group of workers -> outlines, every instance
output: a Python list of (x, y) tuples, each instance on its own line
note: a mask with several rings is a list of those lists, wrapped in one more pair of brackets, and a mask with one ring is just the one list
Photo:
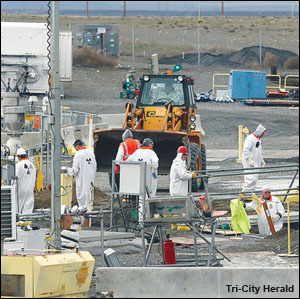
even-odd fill
[[(147, 163), (150, 167), (152, 175), (152, 185), (148, 187), (150, 188), (150, 197), (155, 197), (157, 189), (157, 178), (159, 162), (159, 159), (153, 148), (154, 144), (151, 138), (144, 138), (142, 145), (141, 146), (139, 140), (133, 139), (133, 135), (130, 129), (126, 129), (122, 136), (123, 141), (120, 145), (116, 157), (116, 165), (115, 171), (118, 175), (119, 171), (119, 161), (143, 161)], [(177, 157), (173, 161), (171, 168), (170, 175), (170, 196), (186, 196), (188, 193), (188, 180), (196, 176), (196, 173), (187, 170), (186, 159), (188, 152), (187, 148), (184, 146), (180, 146), (177, 151)]]
[[(251, 170), (251, 168), (257, 168), (267, 166), (263, 158), (262, 149), (262, 139), (266, 133), (266, 129), (263, 125), (259, 124), (254, 132), (246, 137), (244, 143), (242, 155), (242, 159), (243, 167), (249, 169), (244, 171), (248, 173), (244, 177), (244, 183), (243, 187), (242, 192), (248, 192), (252, 193), (255, 192), (259, 175), (258, 172), (260, 171), (257, 169)], [(262, 191), (262, 198), (267, 204), (268, 210), (273, 223), (275, 231), (279, 231), (283, 226), (283, 216), (285, 211), (280, 199), (276, 197), (271, 195), (271, 186), (263, 186)], [(269, 223), (266, 215), (268, 212), (262, 209), (261, 213), (258, 216), (258, 223), (259, 233), (265, 235), (271, 234), (270, 224)], [(249, 203), (244, 203), (244, 208), (247, 210), (256, 210), (257, 203), (254, 200)]]
[[(76, 150), (76, 154), (74, 155), (72, 168), (68, 168), (68, 174), (74, 176), (76, 183), (76, 194), (79, 207), (84, 210), (89, 211), (91, 207), (91, 191), (94, 185), (97, 166), (95, 156), (93, 152), (86, 148), (81, 140), (76, 140), (73, 145)], [(152, 184), (149, 188), (149, 197), (155, 197), (157, 189), (157, 179), (159, 163), (159, 159), (153, 148), (155, 143), (149, 138), (145, 138), (141, 145), (139, 140), (133, 139), (133, 135), (130, 129), (126, 129), (122, 136), (123, 142), (120, 143), (115, 160), (116, 160), (115, 174), (119, 175), (119, 162), (124, 161), (145, 161), (151, 170)], [(34, 206), (34, 190), (36, 175), (36, 170), (32, 162), (30, 162), (23, 148), (18, 148), (17, 155), (19, 161), (16, 166), (18, 207), (18, 213), (23, 214), (31, 214)], [(196, 177), (196, 172), (188, 170), (186, 161), (188, 154), (188, 149), (184, 146), (180, 146), (177, 150), (177, 155), (173, 161), (170, 171), (170, 186), (169, 190), (171, 196), (188, 196), (188, 181)], [(267, 130), (260, 123), (254, 133), (246, 137), (243, 148), (242, 161), (244, 168), (261, 167), (266, 166), (262, 154), (262, 147), (261, 140)], [(276, 231), (280, 230), (283, 225), (283, 219), (284, 209), (282, 204), (278, 198), (271, 195), (271, 188), (267, 186), (262, 188), (262, 199), (266, 201), (269, 211), (271, 217)], [(252, 175), (250, 168), (245, 176), (242, 192), (255, 192), (258, 178), (257, 170)], [(258, 217), (259, 232), (262, 234), (270, 234), (270, 227), (265, 213), (263, 210)], [(243, 205), (247, 210), (252, 209), (256, 209), (256, 202), (253, 201)]]

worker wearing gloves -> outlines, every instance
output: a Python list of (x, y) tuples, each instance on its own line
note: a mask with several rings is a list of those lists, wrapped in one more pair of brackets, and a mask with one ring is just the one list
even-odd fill
[(177, 150), (177, 155), (175, 159), (173, 161), (170, 172), (170, 195), (173, 196), (187, 196), (188, 194), (188, 181), (191, 179), (196, 177), (196, 173), (194, 172), (187, 171), (186, 158), (187, 160), (188, 151), (186, 147), (184, 146), (180, 146)]
[[(264, 167), (265, 163), (263, 159), (261, 138), (265, 135), (266, 129), (263, 125), (259, 124), (254, 133), (246, 137), (243, 148), (242, 157), (243, 168), (260, 167)], [(244, 183), (243, 187), (242, 192), (249, 192), (249, 191), (253, 192), (255, 191), (258, 178), (258, 174), (248, 174), (244, 176)], [(245, 172), (251, 172), (251, 170), (245, 170)]]
[[(270, 215), (271, 218), (276, 232), (280, 230), (283, 226), (283, 216), (285, 212), (284, 208), (279, 198), (276, 197), (271, 195), (271, 188), (268, 186), (264, 186), (262, 190), (262, 200), (266, 201)], [(270, 227), (266, 216), (265, 210), (262, 207), (261, 211), (261, 215), (258, 215), (258, 222), (259, 234), (266, 235), (270, 235), (271, 233)], [(247, 210), (256, 210), (256, 203), (257, 202), (253, 201), (252, 202), (244, 204), (244, 208)]]
[[(117, 161), (126, 161), (135, 151), (141, 147), (140, 142), (139, 140), (133, 139), (133, 135), (130, 129), (126, 129), (122, 136), (123, 143), (120, 143), (117, 154), (115, 159), (117, 164)], [(118, 175), (119, 171), (119, 166), (120, 165), (116, 165), (115, 171)]]
[(73, 145), (77, 152), (74, 156), (73, 160), (73, 164), (72, 168), (69, 168), (68, 171), (69, 175), (74, 175), (76, 182), (76, 195), (78, 203), (80, 209), (85, 209), (88, 211), (90, 210), (91, 192), (94, 185), (95, 178), (97, 166), (94, 153), (82, 145), (84, 143), (80, 140), (76, 140)]
[[(137, 161), (135, 162), (141, 161), (145, 162), (150, 166), (152, 178), (151, 183), (152, 181), (151, 186), (149, 186), (150, 198), (155, 197), (157, 189), (157, 171), (159, 164), (159, 160), (156, 154), (153, 149), (153, 141), (149, 138), (145, 138), (143, 141), (142, 146), (141, 148), (136, 150), (127, 160), (128, 161)], [(139, 220), (141, 223), (143, 214), (142, 207), (142, 199), (140, 196), (139, 201)], [(145, 198), (148, 198), (147, 194)]]
[(22, 148), (17, 149), (17, 156), (19, 161), (16, 165), (16, 176), (18, 177), (17, 184), (18, 213), (23, 214), (31, 214), (33, 210), (34, 206), (34, 190), (36, 178), (36, 170), (34, 164), (28, 160), (25, 150)]

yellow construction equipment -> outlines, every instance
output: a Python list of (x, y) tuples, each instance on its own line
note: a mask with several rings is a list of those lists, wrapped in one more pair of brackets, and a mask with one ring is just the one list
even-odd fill
[(245, 138), (249, 135), (249, 129), (246, 127), (241, 126), (243, 125), (239, 125), (238, 130), (239, 149), (239, 158), (235, 161), (238, 163), (242, 163), (242, 154), (244, 142)]
[(37, 192), (39, 192), (43, 190), (43, 179), (44, 177), (42, 173), (42, 162), (41, 153), (39, 153), (37, 157), (37, 155), (34, 156), (35, 163), (35, 166), (37, 171), (36, 188)]
[(1, 298), (47, 298), (51, 297), (72, 298), (87, 298), (87, 292), (89, 291), (95, 260), (89, 252), (85, 251), (76, 252), (60, 253), (56, 251), (47, 251), (27, 250), (17, 251), (10, 253), (5, 253), (6, 255), (1, 256)]
[(72, 207), (72, 198), (73, 180), (73, 176), (69, 175), (67, 171), (61, 173), (61, 186), (64, 188), (61, 188), (61, 194), (63, 194), (61, 197), (61, 205), (64, 205), (70, 208)]
[[(193, 88), (194, 78), (183, 75), (144, 75), (141, 79), (141, 86), (135, 107), (133, 103), (127, 103), (125, 117), (121, 128), (94, 130), (94, 151), (96, 158), (98, 167), (98, 171), (110, 172), (112, 167), (112, 160), (114, 160), (120, 143), (122, 134), (127, 128), (131, 129), (135, 138), (141, 141), (145, 138), (151, 138), (154, 143), (154, 149), (159, 158), (159, 174), (169, 174), (172, 162), (176, 155), (176, 151), (179, 146), (184, 145), (189, 149), (190, 156), (189, 167), (192, 170), (206, 170), (206, 152), (205, 145), (201, 142), (203, 132), (197, 110)], [(198, 177), (192, 180), (192, 190), (197, 191), (204, 188), (204, 180)]]
[[(299, 202), (299, 190), (290, 190), (288, 193), (290, 194), (287, 198), (287, 201), (292, 202)], [(277, 196), (282, 202), (285, 197), (285, 195), (280, 195), (278, 196)], [(280, 191), (275, 193), (279, 194), (285, 194), (288, 192), (284, 191)], [(290, 195), (294, 193), (295, 193), (295, 195)]]

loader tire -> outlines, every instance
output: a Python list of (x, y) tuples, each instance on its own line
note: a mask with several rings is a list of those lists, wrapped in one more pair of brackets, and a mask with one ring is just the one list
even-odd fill
[[(195, 143), (190, 143), (190, 150), (191, 158), (190, 169), (193, 171), (206, 170), (206, 150), (204, 144), (202, 144), (201, 149), (201, 151), (199, 145)], [(198, 178), (194, 179), (192, 179), (192, 192), (196, 192), (204, 189), (204, 179)]]

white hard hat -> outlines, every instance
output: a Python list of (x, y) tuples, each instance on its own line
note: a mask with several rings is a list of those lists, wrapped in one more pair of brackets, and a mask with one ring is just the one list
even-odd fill
[(271, 191), (272, 190), (270, 186), (269, 185), (265, 185), (262, 187), (262, 191), (269, 190)]
[(26, 155), (26, 151), (22, 148), (19, 148), (17, 151), (16, 155), (17, 153), (17, 157), (18, 156)]

